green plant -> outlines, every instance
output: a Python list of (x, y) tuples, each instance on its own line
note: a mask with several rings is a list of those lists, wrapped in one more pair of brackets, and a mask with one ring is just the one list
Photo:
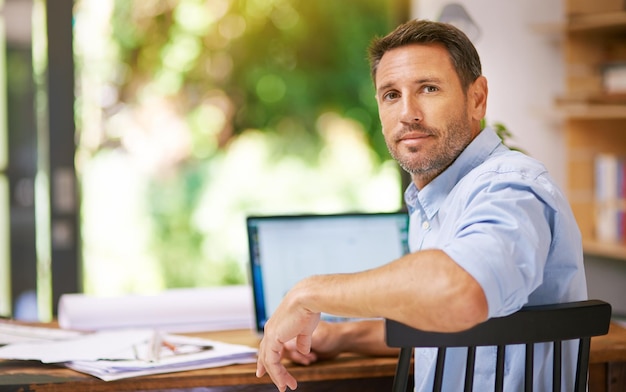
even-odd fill
[[(513, 134), (507, 127), (507, 126), (500, 122), (495, 122), (490, 124), (489, 124), (500, 138), (503, 144), (510, 148), (512, 150), (521, 152), (526, 153), (523, 149), (513, 146), (509, 144), (509, 140), (513, 138)], [(485, 128), (487, 124), (485, 117), (481, 121), (481, 129)]]

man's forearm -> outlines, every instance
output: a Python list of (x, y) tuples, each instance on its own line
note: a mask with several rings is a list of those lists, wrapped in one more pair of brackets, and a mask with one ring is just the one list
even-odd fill
[(349, 317), (359, 317), (372, 318), (379, 317), (390, 318), (420, 329), (445, 332), (453, 332), (469, 328), (486, 319), (488, 312), (487, 302), (481, 287), (471, 276), (441, 250), (427, 250), (410, 254), (378, 268), (357, 273), (312, 276), (299, 282), (284, 299), (284, 305), (297, 311), (309, 312), (313, 314), (326, 313)]
[(374, 356), (393, 356), (398, 354), (398, 349), (388, 347), (385, 342), (385, 325), (384, 320), (380, 319), (368, 320), (340, 323), (337, 324), (337, 329), (341, 337), (342, 351)]

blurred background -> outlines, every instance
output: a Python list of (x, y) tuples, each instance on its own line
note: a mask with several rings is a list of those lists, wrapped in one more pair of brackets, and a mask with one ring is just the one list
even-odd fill
[[(388, 154), (380, 130), (366, 53), (370, 40), (408, 17), (407, 1), (196, 0), (154, 1), (101, 0), (51, 1), (6, 0), (2, 10), (7, 29), (7, 81), (9, 85), (9, 105), (24, 113), (9, 110), (10, 176), (24, 192), (13, 205), (11, 230), (21, 227), (21, 238), (12, 235), (13, 248), (5, 257), (7, 263), (2, 313), (17, 312), (18, 318), (50, 318), (61, 292), (79, 291), (100, 296), (156, 292), (169, 288), (210, 286), (247, 283), (245, 216), (258, 214), (329, 213), (355, 211), (394, 211), (401, 208), (401, 172)], [(58, 113), (69, 114), (65, 122), (53, 123)]]
[(77, 62), (77, 123), (79, 134), (76, 163), (81, 184), (84, 291), (99, 294), (152, 291), (167, 288), (246, 283), (245, 216), (252, 214), (398, 210), (401, 202), (400, 172), (388, 155), (379, 129), (374, 94), (364, 53), (371, 37), (389, 30), (394, 9), (388, 3), (376, 0), (358, 1), (236, 1), (232, 0), (124, 1), (79, 0), (75, 7), (75, 50)]
[[(508, 143), (543, 161), (557, 182), (565, 188), (567, 166), (562, 117), (554, 108), (555, 98), (564, 94), (564, 0), (342, 0), (0, 0), (0, 316), (45, 320), (53, 318), (60, 294), (78, 292), (103, 296), (158, 292), (170, 288), (245, 284), (247, 280), (246, 215), (291, 213), (380, 212), (400, 210), (407, 179), (388, 154), (382, 138), (365, 51), (373, 36), (384, 35), (401, 22), (417, 17), (454, 23), (468, 34), (480, 53), (490, 91), (487, 114), (488, 123), (502, 122), (513, 134)], [(626, 264), (614, 258), (587, 254), (585, 258), (590, 296), (609, 300), (618, 311), (626, 315), (624, 284)]]

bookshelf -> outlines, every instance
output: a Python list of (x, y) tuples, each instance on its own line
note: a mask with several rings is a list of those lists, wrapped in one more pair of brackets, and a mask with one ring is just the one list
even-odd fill
[[(626, 67), (626, 9), (623, 2), (608, 0), (604, 2), (584, 2), (580, 0), (566, 0), (567, 13), (563, 44), (566, 68), (566, 95), (556, 100), (557, 107), (564, 116), (565, 138), (567, 154), (567, 193), (582, 234), (585, 253), (626, 260), (626, 241), (598, 241), (599, 226), (596, 217), (599, 204), (596, 200), (596, 184), (595, 159), (600, 153), (626, 157), (626, 89), (622, 90), (620, 78), (616, 86), (614, 78), (609, 84), (609, 68)], [(615, 200), (615, 204), (623, 205), (625, 200)]]

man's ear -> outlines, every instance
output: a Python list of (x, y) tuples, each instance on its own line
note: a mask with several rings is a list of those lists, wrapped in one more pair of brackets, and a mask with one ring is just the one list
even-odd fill
[(485, 116), (486, 112), (486, 108), (488, 92), (488, 87), (486, 78), (483, 76), (479, 76), (470, 86), (468, 90), (468, 109), (472, 118), (473, 119), (479, 121)]

